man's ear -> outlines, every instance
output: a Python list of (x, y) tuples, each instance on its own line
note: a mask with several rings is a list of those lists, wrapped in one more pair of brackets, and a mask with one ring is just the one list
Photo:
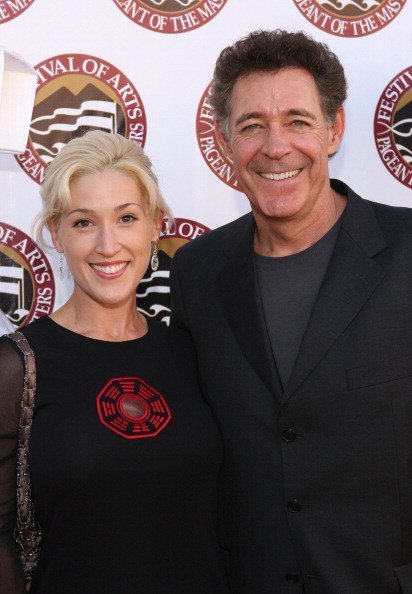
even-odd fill
[(221, 122), (217, 121), (215, 123), (215, 132), (216, 138), (220, 147), (221, 147), (222, 151), (229, 161), (233, 164), (232, 152), (230, 142), (223, 131), (222, 127)]
[(330, 134), (328, 152), (329, 156), (334, 155), (339, 149), (340, 144), (344, 134), (345, 129), (346, 117), (344, 108), (342, 106), (338, 108), (335, 119), (329, 130)]

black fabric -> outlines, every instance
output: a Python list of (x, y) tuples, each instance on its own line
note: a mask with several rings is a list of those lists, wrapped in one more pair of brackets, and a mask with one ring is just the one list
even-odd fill
[(284, 257), (267, 257), (255, 253), (255, 265), (267, 330), (271, 344), (273, 354), (283, 387), (286, 387), (292, 371), (304, 332), (335, 245), (339, 230), (340, 220), (320, 240), (302, 252)]
[(406, 564), (406, 566), (395, 568), (396, 573), (400, 584), (402, 593), (407, 594), (412, 591), (412, 563)]
[(11, 341), (3, 339), (0, 343), (0, 594), (22, 594), (26, 592), (25, 583), (21, 562), (17, 555), (14, 540), (14, 529), (16, 521), (16, 483), (18, 436), (18, 426), (24, 377), (24, 371), (23, 360), (12, 345)]
[[(198, 389), (195, 357), (187, 334), (150, 321), (148, 333), (141, 339), (119, 343), (89, 339), (66, 330), (45, 317), (22, 329), (36, 356), (37, 384), (34, 416), (29, 448), (34, 510), (43, 533), (41, 554), (31, 587), (30, 594), (116, 594), (120, 593), (163, 594), (174, 592), (181, 594), (225, 594), (226, 590), (220, 550), (217, 544), (217, 510), (216, 483), (222, 460), (222, 446), (219, 432)], [(9, 534), (15, 515), (15, 492), (11, 469), (15, 464), (16, 416), (21, 388), (8, 392), (13, 379), (7, 370), (9, 382), (1, 375), (0, 386), (1, 432), (13, 434), (2, 448), (2, 471), (7, 477), (0, 490), (3, 506), (1, 533), (11, 552)], [(136, 427), (136, 400), (126, 405), (134, 393), (150, 394), (140, 413), (153, 399), (160, 412), (156, 417), (151, 410), (142, 419), (143, 434)], [(118, 394), (132, 420), (116, 415), (111, 395)], [(157, 424), (167, 417), (165, 403), (171, 414), (170, 421), (159, 430)], [(18, 571), (18, 562), (10, 563), (9, 576)], [(21, 594), (12, 585), (1, 594)], [(130, 438), (132, 425), (140, 437)], [(102, 403), (99, 413), (97, 397), (102, 393)]]
[(344, 184), (332, 179), (332, 188), (348, 198), (338, 238), (309, 320), (289, 382), (283, 391), (277, 380), (269, 339), (265, 331), (253, 257), (254, 219), (250, 213), (181, 247), (173, 258), (171, 276), (172, 302), (172, 323), (190, 330), (197, 348), (201, 383), (221, 428), (224, 441), (225, 459), (221, 475), (224, 510), (224, 533), (232, 590), (238, 594), (376, 594), (400, 594), (401, 586), (408, 591), (409, 567), (412, 557), (412, 210), (363, 200)]

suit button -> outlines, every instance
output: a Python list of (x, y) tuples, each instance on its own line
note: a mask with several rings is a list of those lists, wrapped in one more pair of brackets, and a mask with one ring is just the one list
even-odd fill
[(287, 509), (292, 513), (298, 513), (301, 509), (301, 503), (297, 500), (293, 499), (289, 501), (287, 505)]
[(287, 582), (290, 583), (298, 583), (300, 579), (298, 574), (294, 573), (287, 573), (285, 577)]
[(287, 429), (282, 432), (282, 439), (286, 442), (293, 442), (296, 436), (295, 432), (291, 429)]

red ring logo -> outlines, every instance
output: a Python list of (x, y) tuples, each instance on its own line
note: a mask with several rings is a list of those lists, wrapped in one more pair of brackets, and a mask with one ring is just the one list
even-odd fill
[(99, 417), (102, 424), (123, 437), (130, 439), (153, 437), (162, 431), (171, 419), (171, 413), (163, 396), (151, 386), (139, 377), (121, 377), (111, 379), (103, 388), (97, 397), (97, 408)]
[(55, 295), (55, 285), (53, 272), (49, 260), (45, 254), (28, 235), (21, 230), (6, 223), (0, 221), (0, 303), (1, 309), (11, 323), (18, 328), (53, 311)]
[(209, 84), (203, 94), (199, 103), (196, 118), (196, 130), (198, 145), (204, 160), (212, 172), (220, 179), (230, 187), (235, 189), (241, 191), (234, 173), (232, 166), (216, 136), (214, 114), (209, 98), (211, 91), (211, 84)]
[(43, 182), (47, 166), (70, 139), (82, 135), (89, 129), (99, 129), (109, 132), (116, 132), (136, 142), (143, 147), (146, 139), (146, 117), (144, 107), (138, 92), (132, 83), (123, 73), (110, 63), (96, 56), (72, 53), (50, 57), (36, 66), (38, 83), (26, 152), (15, 157), (21, 168), (38, 184)]
[(398, 16), (404, 5), (406, 0), (369, 0), (357, 3), (352, 0), (341, 0), (335, 3), (329, 0), (293, 0), (298, 9), (309, 22), (321, 30), (334, 35), (348, 38), (365, 36), (375, 33), (387, 25)]
[(31, 4), (35, 0), (31, 0), (27, 3), (20, 0), (15, 2), (11, 2), (10, 0), (0, 0), (0, 24), (4, 23), (13, 19), (17, 17), (27, 9)]
[(374, 121), (374, 132), (376, 147), (383, 163), (388, 171), (400, 182), (407, 187), (412, 188), (412, 136), (411, 132), (412, 112), (412, 67), (409, 67), (394, 77), (385, 88), (377, 104)]
[(192, 30), (202, 26), (206, 24), (220, 12), (227, 0), (134, 0), (131, 4), (130, 0), (113, 0), (114, 2), (125, 15), (136, 24), (149, 30), (162, 33), (177, 34)]

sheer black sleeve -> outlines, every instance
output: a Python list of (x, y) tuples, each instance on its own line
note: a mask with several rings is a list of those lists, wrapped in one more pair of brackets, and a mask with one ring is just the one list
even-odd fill
[(24, 381), (24, 366), (22, 358), (10, 340), (3, 337), (0, 341), (0, 594), (26, 594), (25, 581), (21, 561), (16, 552), (14, 538), (14, 530), (16, 522), (17, 490), (17, 483), (16, 479), (19, 423), (22, 393)]

